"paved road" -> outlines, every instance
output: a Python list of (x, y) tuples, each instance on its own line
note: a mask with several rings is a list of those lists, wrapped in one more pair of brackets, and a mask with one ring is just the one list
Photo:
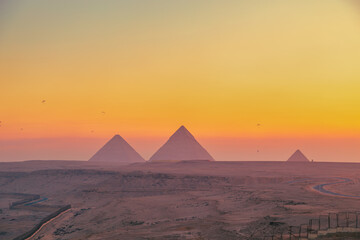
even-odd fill
[[(355, 198), (360, 198), (360, 196), (356, 195), (348, 195), (340, 193), (335, 192), (325, 189), (325, 185), (326, 186), (337, 184), (340, 184), (345, 183), (352, 182), (352, 180), (348, 178), (334, 177), (326, 179), (334, 179), (339, 181), (333, 181), (329, 183), (318, 184), (318, 185), (311, 187), (315, 190), (321, 193), (328, 194), (328, 195), (344, 197)], [(290, 184), (295, 183), (309, 181), (318, 181), (321, 179), (314, 179), (309, 178), (305, 179), (299, 179), (287, 182), (288, 183)]]
[(47, 200), (49, 199), (45, 197), (36, 201), (24, 204), (24, 206), (28, 206), (36, 204)]
[(337, 177), (333, 179), (335, 179), (339, 180), (339, 181), (328, 183), (320, 184), (313, 187), (313, 189), (319, 192), (335, 196), (349, 197), (352, 198), (360, 198), (360, 196), (356, 195), (348, 195), (340, 193), (334, 192), (331, 191), (324, 188), (326, 186), (337, 184), (345, 183), (349, 182), (353, 182), (351, 181), (353, 180), (346, 178)]

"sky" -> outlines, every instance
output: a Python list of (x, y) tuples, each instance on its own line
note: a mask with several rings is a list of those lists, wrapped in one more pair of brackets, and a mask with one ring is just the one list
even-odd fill
[(147, 160), (180, 125), (185, 125), (216, 160), (267, 161), (284, 161), (298, 148), (314, 161), (329, 161), (360, 162), (360, 66), (360, 4), (353, 0), (309, 0), (299, 1), (277, 0), (199, 0), (195, 1), (143, 0), (64, 0), (60, 1), (38, 0), (1, 0), (0, 8), (0, 161), (16, 161), (34, 159), (73, 159), (88, 160), (113, 134), (120, 134)]

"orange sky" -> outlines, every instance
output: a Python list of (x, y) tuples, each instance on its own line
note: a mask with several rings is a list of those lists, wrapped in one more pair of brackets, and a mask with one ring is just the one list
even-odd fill
[(5, 0), (0, 2), (0, 161), (30, 159), (88, 159), (112, 134), (119, 133), (131, 142), (144, 157), (149, 156), (183, 123), (218, 160), (283, 160), (299, 147), (319, 161), (359, 161), (360, 151), (356, 149), (360, 142), (360, 67), (360, 8), (350, 0), (296, 1), (277, 0), (273, 1), (168, 1), (164, 0), (146, 1), (97, 1), (93, 0), (65, 1), (16, 1)]

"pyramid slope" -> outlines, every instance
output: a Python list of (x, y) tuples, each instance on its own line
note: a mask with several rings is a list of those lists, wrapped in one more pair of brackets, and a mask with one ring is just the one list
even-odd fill
[(298, 150), (286, 161), (291, 162), (310, 162), (306, 156), (299, 150)]
[(94, 156), (89, 159), (89, 161), (108, 162), (142, 162), (146, 161), (127, 143), (120, 135), (115, 135), (112, 139), (105, 144), (98, 152), (96, 152)]
[(213, 157), (200, 145), (189, 131), (183, 126), (181, 126), (168, 140), (148, 161), (175, 161), (198, 160), (203, 160), (214, 161)]

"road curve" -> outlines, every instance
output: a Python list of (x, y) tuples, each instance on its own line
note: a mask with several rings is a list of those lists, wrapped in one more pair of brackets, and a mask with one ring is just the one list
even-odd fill
[[(339, 181), (334, 182), (319, 184), (312, 187), (312, 189), (323, 194), (325, 194), (335, 196), (353, 198), (360, 198), (360, 196), (356, 195), (349, 195), (335, 192), (325, 189), (325, 187), (331, 185), (340, 184), (344, 183), (353, 182), (352, 180), (348, 178), (338, 177), (333, 177), (325, 179), (335, 179)], [(308, 178), (304, 179), (298, 179), (287, 182), (289, 184), (297, 183), (301, 182), (314, 181), (318, 181), (321, 179), (311, 178)]]
[(328, 194), (328, 195), (344, 197), (355, 198), (360, 198), (360, 196), (354, 195), (348, 195), (340, 193), (334, 192), (331, 191), (324, 188), (326, 186), (337, 184), (345, 183), (350, 182), (352, 182), (352, 180), (348, 178), (335, 177), (334, 179), (336, 179), (340, 180), (340, 181), (328, 183), (321, 184), (314, 186), (313, 185), (313, 189), (321, 193)]

